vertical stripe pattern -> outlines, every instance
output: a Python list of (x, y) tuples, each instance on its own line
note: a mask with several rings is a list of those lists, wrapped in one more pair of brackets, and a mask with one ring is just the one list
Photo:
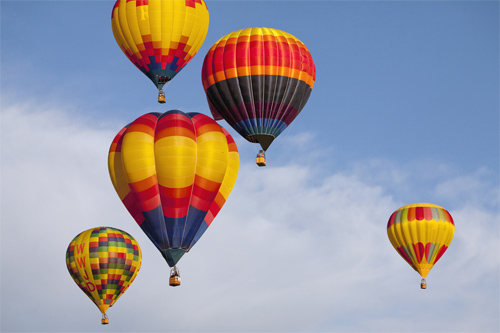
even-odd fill
[(202, 82), (212, 114), (216, 120), (225, 119), (238, 133), (251, 142), (259, 142), (265, 151), (273, 140), (294, 120), (304, 107), (311, 93), (316, 76), (316, 69), (310, 53), (306, 46), (294, 36), (283, 31), (267, 28), (249, 28), (236, 31), (223, 37), (212, 46), (205, 57), (202, 69)]
[(441, 257), (450, 245), (454, 234), (455, 226), (454, 221), (448, 211), (441, 207), (436, 205), (424, 203), (417, 203), (404, 206), (395, 211), (389, 219), (387, 226), (387, 231), (390, 242), (399, 254), (418, 272), (425, 278), (432, 267)]
[(210, 117), (197, 113), (185, 113), (175, 109), (162, 114), (152, 113), (141, 116), (118, 133), (111, 145), (108, 160), (109, 171), (112, 182), (118, 195), (132, 216), (162, 254), (170, 266), (174, 266), (178, 261), (198, 240), (211, 223), (224, 204), (235, 183), (239, 166), (239, 157), (237, 148), (231, 136)]

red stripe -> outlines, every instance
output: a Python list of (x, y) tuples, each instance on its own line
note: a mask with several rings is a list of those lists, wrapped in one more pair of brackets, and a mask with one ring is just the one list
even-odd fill
[(138, 225), (142, 225), (142, 224), (145, 220), (141, 210), (138, 205), (132, 192), (129, 192), (122, 201), (125, 206), (131, 215), (138, 224)]
[(388, 221), (387, 228), (392, 227), (390, 226), (394, 225), (394, 220), (397, 212), (394, 212), (390, 217)]
[(414, 252), (416, 256), (417, 263), (419, 263), (422, 261), (424, 253), (424, 246), (420, 241), (419, 243), (413, 244), (412, 244), (414, 251)]
[(120, 0), (117, 0), (114, 5), (112, 11), (112, 15), (111, 17), (113, 20), (115, 9), (118, 8)]
[(130, 126), (140, 124), (145, 125), (153, 129), (155, 128), (158, 121), (158, 116), (154, 114), (145, 114), (136, 119)]
[[(179, 114), (173, 113), (175, 114), (170, 114), (161, 118), (158, 122), (156, 129), (156, 134), (155, 141), (162, 137), (166, 135), (166, 131), (170, 131), (167, 133), (171, 133), (171, 131), (175, 131), (176, 128), (181, 128), (186, 130), (181, 130), (178, 132), (183, 134), (182, 135), (190, 137), (194, 139), (194, 126), (192, 120), (186, 115)], [(190, 131), (193, 134), (189, 134)]]
[(138, 206), (141, 211), (149, 211), (161, 205), (160, 201), (158, 186), (152, 186), (146, 190), (140, 191), (136, 191), (136, 187), (135, 189), (133, 183), (129, 185), (134, 195), (134, 199), (137, 203)]
[(171, 218), (179, 218), (184, 217), (187, 215), (189, 207), (192, 186), (181, 188), (169, 188), (160, 186), (160, 195), (162, 206), (164, 216)]
[(417, 221), (419, 221), (423, 220), (425, 215), (424, 216), (424, 211), (423, 207), (415, 207), (415, 217)]
[(220, 125), (219, 125), (211, 118), (203, 114), (197, 114), (196, 116), (192, 117), (193, 124), (196, 129), (197, 130), (203, 126), (209, 124), (214, 125), (214, 124), (218, 126), (219, 130), (222, 131), (220, 128)]
[(237, 151), (237, 147), (234, 140), (230, 134), (225, 128), (221, 127), (221, 128), (223, 132), (226, 137), (229, 147), (229, 151)]
[(451, 215), (447, 210), (443, 209), (444, 212), (447, 218), (448, 222), (450, 222), (453, 226), (454, 224), (455, 226), (454, 221)]
[(213, 221), (215, 217), (213, 213), (210, 210), (205, 217), (204, 221), (207, 223), (207, 226), (210, 226)]
[(431, 244), (430, 242), (425, 245), (425, 249), (424, 251), (426, 260), (429, 261), (429, 255)]
[(113, 140), (109, 151), (110, 153), (113, 152), (121, 152), (121, 148), (122, 140), (124, 134), (127, 129), (127, 127), (123, 127), (118, 133)]
[(434, 262), (435, 265), (441, 257), (446, 251), (448, 247), (446, 245), (442, 245), (438, 252), (438, 253)]
[[(223, 47), (223, 51), (222, 55), (223, 59), (224, 67), (228, 69), (235, 68), (236, 66), (236, 44), (228, 44)], [(221, 59), (216, 59), (219, 60), (223, 60)]]
[(148, 200), (154, 197), (159, 195), (159, 191), (157, 186), (155, 185), (150, 187), (146, 189), (143, 189), (139, 187), (141, 185), (137, 185), (134, 183), (130, 183), (129, 185), (131, 189), (135, 194), (137, 199), (141, 202), (141, 201)]
[(198, 197), (204, 200), (208, 201), (213, 202), (217, 194), (217, 191), (212, 191), (208, 189), (203, 188), (195, 184), (193, 187), (193, 191), (192, 196), (194, 197)]
[(189, 207), (190, 197), (178, 198), (173, 198), (161, 197), (161, 201), (163, 213), (166, 217), (173, 218), (177, 218), (186, 216), (188, 212)]
[(432, 211), (431, 207), (423, 207), (424, 213), (424, 219), (428, 221), (434, 220), (433, 219)]
[(170, 127), (159, 130), (157, 129), (155, 137), (155, 142), (156, 142), (161, 139), (164, 138), (172, 136), (186, 137), (191, 139), (194, 141), (196, 141), (195, 133), (193, 132), (193, 128), (189, 128), (189, 129), (183, 126), (178, 126), (174, 127)]
[(210, 117), (211, 121), (204, 124), (196, 124), (196, 133), (197, 137), (210, 132), (217, 132), (222, 133), (221, 127), (213, 120)]
[(208, 201), (196, 196), (193, 196), (191, 199), (191, 206), (201, 211), (207, 212), (209, 209), (212, 203), (211, 199), (210, 201), (209, 199)]
[(155, 127), (156, 123), (152, 124), (146, 124), (139, 122), (133, 122), (129, 127), (125, 135), (132, 132), (138, 132), (145, 133), (153, 137), (154, 137)]
[(162, 205), (163, 214), (165, 217), (172, 218), (182, 218), (187, 216), (188, 209), (183, 208), (185, 207), (178, 208), (164, 207)]
[(180, 188), (170, 188), (159, 185), (160, 195), (170, 198), (180, 198), (187, 197), (191, 195), (192, 185), (186, 187)]
[(397, 248), (397, 250), (404, 259), (412, 266), (414, 266), (414, 265), (411, 260), (406, 253), (402, 247), (398, 247), (400, 248)]

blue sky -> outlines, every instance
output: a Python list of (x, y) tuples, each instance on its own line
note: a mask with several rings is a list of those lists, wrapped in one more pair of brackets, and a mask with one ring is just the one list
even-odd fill
[[(248, 331), (408, 332), (425, 330), (435, 332), (491, 332), (500, 330), (499, 165), (499, 1), (207, 1), (210, 17), (209, 31), (201, 50), (166, 89), (167, 104), (157, 104), (155, 86), (122, 54), (112, 35), (110, 19), (113, 1), (1, 1), (1, 331), (179, 331), (229, 332)], [(242, 139), (222, 121), (235, 138), (240, 152), (240, 174), (229, 200), (206, 234), (180, 263), (183, 285), (176, 289), (167, 286), (168, 265), (126, 211), (114, 192), (107, 170), (107, 151), (114, 136), (123, 126), (146, 112), (164, 112), (171, 109), (210, 114), (201, 83), (201, 65), (206, 52), (219, 38), (237, 29), (260, 26), (281, 29), (294, 35), (307, 45), (317, 66), (317, 78), (311, 97), (301, 114), (267, 151), (268, 168), (257, 168), (254, 157), (258, 148)], [(64, 265), (65, 248), (77, 233), (102, 224), (125, 230), (137, 238), (143, 250), (143, 266), (134, 284), (108, 313), (112, 324), (101, 328), (98, 311), (72, 281)], [(456, 221), (455, 238), (447, 252), (429, 275), (427, 291), (419, 290), (419, 277), (392, 248), (384, 231), (390, 214), (400, 206), (416, 202), (432, 202), (448, 209)]]

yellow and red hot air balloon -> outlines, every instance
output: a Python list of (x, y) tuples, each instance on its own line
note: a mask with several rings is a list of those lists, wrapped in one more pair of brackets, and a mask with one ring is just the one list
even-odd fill
[(253, 143), (259, 143), (262, 149), (257, 158), (257, 165), (265, 166), (264, 152), (268, 149), (274, 139), (284, 131), (303, 109), (312, 91), (316, 77), (316, 69), (310, 52), (302, 42), (291, 34), (280, 30), (268, 28), (249, 28), (236, 31), (223, 37), (212, 46), (205, 57), (202, 69), (202, 82), (214, 120), (224, 119), (246, 140)]
[(70, 243), (66, 252), (66, 265), (71, 276), (80, 288), (96, 305), (102, 313), (102, 324), (108, 324), (109, 320), (106, 314), (107, 309), (112, 306), (128, 288), (139, 272), (142, 261), (142, 253), (137, 241), (129, 234), (119, 229), (107, 227), (97, 227), (85, 231), (77, 235)]
[(148, 77), (157, 86), (159, 93), (158, 101), (163, 104), (165, 100), (163, 86), (171, 80), (186, 66), (199, 50), (204, 41), (208, 31), (209, 19), (209, 13), (205, 1), (199, 0), (117, 0), (113, 8), (111, 20), (113, 34), (120, 48), (132, 63)]
[(387, 227), (388, 236), (391, 243), (405, 261), (422, 276), (421, 286), (422, 290), (426, 288), (426, 278), (430, 270), (442, 256), (448, 248), (453, 238), (455, 227), (453, 219), (447, 210), (437, 205), (425, 203), (417, 203), (404, 206), (395, 211), (389, 219)]
[(175, 286), (180, 284), (176, 265), (183, 255), (190, 250), (208, 228), (226, 201), (235, 183), (239, 166), (239, 157), (236, 145), (229, 133), (208, 116), (198, 113), (186, 113), (176, 110), (172, 110), (165, 113), (152, 113), (141, 116), (120, 131), (115, 138), (110, 148), (108, 162), (110, 176), (115, 189), (126, 208), (172, 268), (171, 273), (170, 285)]

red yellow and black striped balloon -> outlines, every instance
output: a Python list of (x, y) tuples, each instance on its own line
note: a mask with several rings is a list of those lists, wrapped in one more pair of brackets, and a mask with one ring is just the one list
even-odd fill
[(281, 30), (266, 28), (249, 28), (236, 31), (223, 37), (212, 46), (205, 57), (202, 69), (202, 82), (213, 117), (217, 120), (224, 119), (242, 136), (248, 141), (260, 144), (263, 150), (267, 149), (274, 139), (294, 120), (304, 107), (312, 91), (316, 76), (316, 69), (309, 50), (301, 41), (292, 35)]
[(389, 219), (387, 227), (387, 231), (389, 239), (392, 245), (411, 267), (417, 271), (425, 279), (430, 270), (437, 262), (449, 247), (454, 235), (455, 225), (453, 219), (447, 210), (437, 205), (425, 203), (417, 203), (404, 206), (394, 212)]
[(172, 110), (165, 113), (152, 113), (141, 116), (118, 133), (110, 147), (108, 163), (111, 180), (122, 202), (171, 267), (196, 243), (212, 222), (226, 201), (235, 183), (239, 166), (239, 155), (235, 142), (228, 132), (217, 124), (211, 117), (198, 113), (186, 113), (176, 110)]

